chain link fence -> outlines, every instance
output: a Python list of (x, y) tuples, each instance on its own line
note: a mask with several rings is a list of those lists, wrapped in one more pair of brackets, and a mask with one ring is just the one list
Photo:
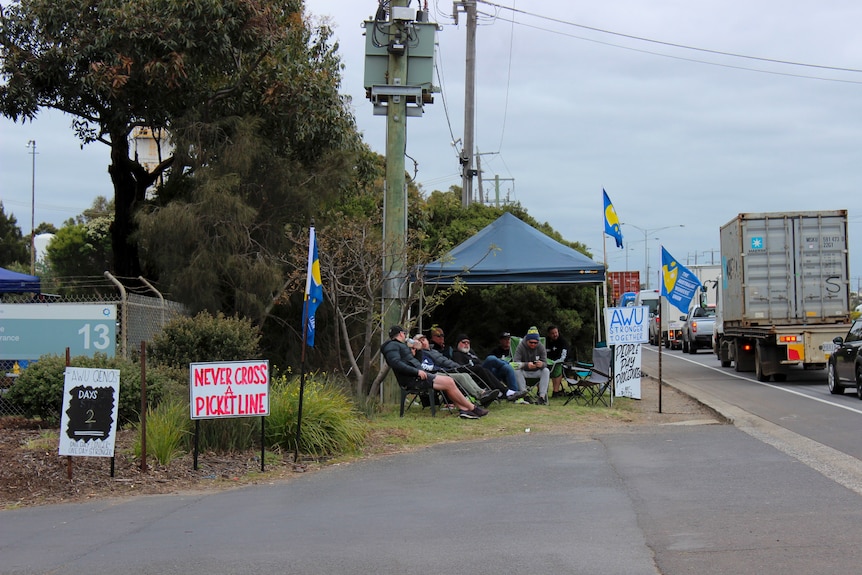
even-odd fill
[[(13, 303), (32, 304), (61, 304), (68, 303), (117, 306), (116, 356), (126, 359), (135, 359), (139, 357), (142, 342), (151, 343), (153, 339), (171, 319), (179, 315), (188, 315), (186, 308), (180, 303), (166, 299), (152, 286), (143, 279), (147, 293), (155, 293), (156, 297), (137, 293), (131, 293), (114, 278), (106, 273), (106, 277), (110, 282), (107, 289), (93, 290), (97, 293), (72, 292), (61, 295), (42, 295), (36, 298), (31, 295), (4, 295), (0, 304)], [(5, 395), (31, 361), (27, 359), (16, 359), (4, 360), (0, 359), (0, 416), (24, 416), (22, 410), (7, 400)], [(56, 350), (57, 355), (62, 355), (66, 350)], [(48, 291), (44, 283), (42, 291)]]

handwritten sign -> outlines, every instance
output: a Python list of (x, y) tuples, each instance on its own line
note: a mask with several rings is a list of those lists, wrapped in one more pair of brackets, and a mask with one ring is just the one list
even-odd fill
[(110, 369), (67, 367), (65, 372), (59, 455), (72, 456), (113, 457), (117, 426), (120, 377), (120, 370)]
[(628, 397), (641, 400), (641, 354), (642, 348), (640, 344), (619, 344), (614, 347), (614, 384), (616, 397)]
[(606, 345), (644, 343), (649, 340), (649, 309), (648, 306), (605, 308)]
[(269, 366), (267, 360), (252, 361), (209, 363), (190, 363), (190, 407), (192, 419), (208, 419), (238, 417), (264, 416), (269, 414)]

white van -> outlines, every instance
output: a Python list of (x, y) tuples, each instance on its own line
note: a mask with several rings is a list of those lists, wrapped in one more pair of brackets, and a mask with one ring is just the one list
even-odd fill
[(659, 294), (659, 290), (641, 290), (636, 294), (634, 307), (644, 306), (648, 307), (650, 320), (649, 329), (649, 342), (653, 345), (658, 345), (658, 336), (660, 329), (657, 321), (658, 317)]

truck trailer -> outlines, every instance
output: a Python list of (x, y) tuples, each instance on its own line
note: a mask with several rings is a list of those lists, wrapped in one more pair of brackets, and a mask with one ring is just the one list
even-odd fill
[(733, 366), (739, 372), (755, 371), (758, 381), (784, 381), (790, 366), (801, 365), (806, 369), (824, 369), (834, 346), (833, 338), (846, 333), (849, 326), (849, 261), (847, 237), (848, 219), (846, 210), (740, 214), (720, 228), (721, 273), (714, 349), (723, 367)]

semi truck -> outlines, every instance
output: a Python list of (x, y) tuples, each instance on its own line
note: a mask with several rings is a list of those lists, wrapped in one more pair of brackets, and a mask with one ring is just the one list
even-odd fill
[(824, 369), (834, 347), (833, 338), (845, 335), (849, 326), (849, 260), (847, 240), (848, 219), (846, 210), (763, 213), (742, 213), (720, 228), (721, 275), (719, 279), (717, 320), (714, 341), (714, 350), (723, 367), (733, 366), (738, 373), (754, 371), (759, 381), (785, 381), (789, 368), (800, 365), (806, 369)]

